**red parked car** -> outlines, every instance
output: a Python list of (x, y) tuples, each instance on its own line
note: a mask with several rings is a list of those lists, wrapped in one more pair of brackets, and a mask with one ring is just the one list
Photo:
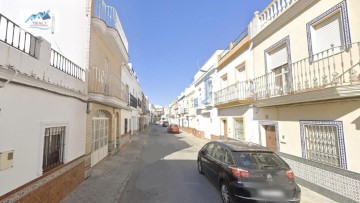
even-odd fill
[(170, 124), (167, 129), (168, 132), (171, 133), (180, 133), (179, 126), (176, 124)]

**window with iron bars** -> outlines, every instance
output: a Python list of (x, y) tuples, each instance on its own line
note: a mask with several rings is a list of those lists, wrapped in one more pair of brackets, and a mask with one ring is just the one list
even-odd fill
[(323, 122), (318, 124), (316, 123), (305, 123), (303, 129), (303, 135), (306, 152), (306, 158), (310, 160), (337, 167), (343, 167), (341, 159), (342, 156), (340, 150), (341, 144), (339, 141), (339, 134), (339, 125), (333, 125), (327, 122)]
[(64, 160), (65, 132), (65, 126), (61, 126), (59, 127), (53, 127), (45, 128), (44, 146), (43, 157), (43, 171), (46, 171), (54, 168), (61, 164), (63, 164)]

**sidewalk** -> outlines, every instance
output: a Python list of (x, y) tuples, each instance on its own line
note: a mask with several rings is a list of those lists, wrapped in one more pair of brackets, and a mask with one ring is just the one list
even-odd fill
[[(334, 203), (337, 201), (334, 201), (328, 198), (309, 189), (303, 186), (299, 185), (301, 189), (302, 194), (301, 195), (301, 203), (312, 203), (316, 202), (317, 203)], [(210, 141), (204, 140), (203, 140), (190, 134), (183, 131), (182, 134), (183, 134), (187, 137), (192, 137), (191, 141), (193, 145), (198, 145), (202, 147), (204, 145)]]
[(112, 202), (118, 202), (125, 187), (132, 174), (133, 169), (135, 168), (138, 162), (138, 157), (142, 150), (146, 140), (150, 128), (149, 127), (137, 135), (133, 135), (131, 143), (126, 147), (122, 149), (113, 156), (109, 157), (93, 167), (89, 177), (82, 183), (68, 196), (61, 202), (66, 203), (95, 202), (97, 203), (102, 202), (114, 203)]

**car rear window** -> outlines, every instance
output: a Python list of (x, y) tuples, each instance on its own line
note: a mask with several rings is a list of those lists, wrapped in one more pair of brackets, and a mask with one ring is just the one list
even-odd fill
[(237, 165), (242, 168), (247, 169), (271, 169), (286, 168), (288, 167), (286, 163), (283, 160), (273, 153), (269, 152), (233, 152), (233, 156)]
[(177, 127), (179, 126), (175, 124), (171, 124), (173, 125), (170, 125), (170, 127)]

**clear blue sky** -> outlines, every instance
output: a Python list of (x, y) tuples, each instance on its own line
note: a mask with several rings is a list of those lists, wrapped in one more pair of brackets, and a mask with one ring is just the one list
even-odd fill
[(105, 0), (107, 4), (116, 8), (129, 43), (129, 49), (130, 61), (139, 78), (140, 84), (145, 95), (149, 96), (151, 103), (166, 106), (178, 96), (187, 87), (191, 84), (194, 75), (202, 64), (212, 55), (215, 50), (226, 48), (246, 27), (252, 18), (255, 11), (257, 10), (261, 12), (272, 0)]

